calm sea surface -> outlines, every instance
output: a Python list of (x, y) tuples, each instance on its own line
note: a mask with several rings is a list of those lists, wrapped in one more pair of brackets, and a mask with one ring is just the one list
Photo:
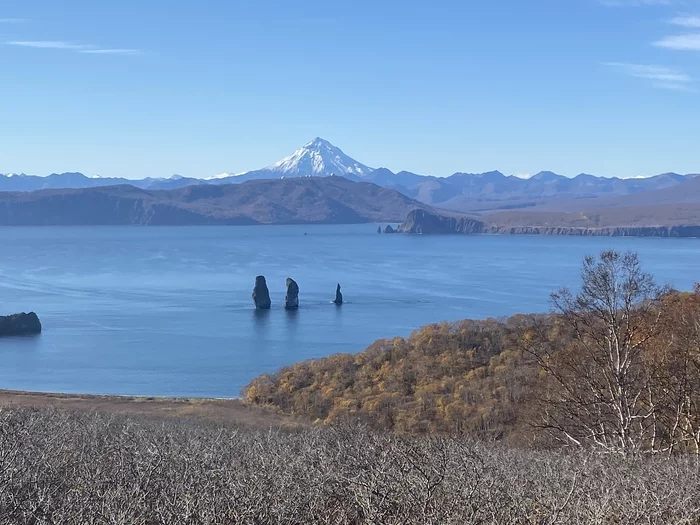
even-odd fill
[[(301, 360), (343, 352), (358, 352), (378, 338), (409, 334), (413, 329), (431, 322), (549, 310), (548, 293), (563, 285), (576, 287), (582, 257), (609, 248), (638, 251), (646, 268), (661, 281), (686, 290), (700, 278), (700, 239), (665, 239), (487, 236), (427, 236), (377, 235), (375, 225), (343, 226), (0, 228), (0, 313), (35, 310), (40, 316), (44, 331), (39, 337), (0, 339), (0, 388), (75, 393), (233, 397), (255, 376)], [(255, 312), (251, 298), (254, 277), (260, 273), (266, 276), (274, 305), (270, 312)], [(288, 275), (299, 283), (301, 309), (287, 313), (282, 307)], [(341, 283), (347, 305), (332, 305), (336, 283)]]

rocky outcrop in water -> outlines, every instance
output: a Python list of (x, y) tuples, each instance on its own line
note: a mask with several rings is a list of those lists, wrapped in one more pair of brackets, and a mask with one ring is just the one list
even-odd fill
[(396, 231), (391, 225), (387, 225), (384, 231), (384, 233), (396, 233)]
[(341, 305), (343, 302), (343, 297), (341, 292), (341, 288), (340, 284), (337, 284), (336, 292), (335, 297), (334, 303), (337, 305)]
[(287, 289), (287, 293), (285, 299), (285, 309), (290, 310), (299, 308), (299, 301), (298, 297), (299, 293), (299, 288), (297, 283), (291, 278), (287, 278), (286, 281)]
[(269, 291), (267, 286), (265, 277), (261, 275), (256, 277), (254, 291), (253, 289), (252, 297), (255, 304), (256, 309), (266, 310), (271, 308), (271, 301)]
[(40, 321), (36, 313), (32, 312), (28, 313), (22, 313), (5, 316), (0, 316), (0, 337), (7, 336), (13, 336), (37, 334), (41, 333), (42, 327)]
[(488, 224), (470, 217), (457, 215), (443, 215), (418, 209), (409, 213), (403, 224), (396, 230), (400, 233), (425, 234), (495, 234), (518, 235), (561, 235), (584, 236), (627, 236), (650, 237), (700, 237), (700, 225), (646, 226), (616, 226), (594, 227), (558, 226), (507, 226), (495, 224)]
[(377, 233), (381, 234), (382, 233), (382, 229), (381, 226), (378, 226)]

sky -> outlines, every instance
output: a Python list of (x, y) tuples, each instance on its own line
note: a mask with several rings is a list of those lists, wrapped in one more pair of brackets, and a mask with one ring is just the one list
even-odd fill
[(439, 176), (493, 170), (522, 175), (548, 169), (571, 177), (582, 172), (603, 176), (633, 177), (669, 172), (700, 173), (700, 0), (305, 0), (209, 0), (201, 3), (187, 0), (1, 0), (0, 9), (0, 173), (45, 174), (77, 170), (90, 176), (167, 177), (173, 174), (198, 177), (257, 169), (273, 163), (319, 135), (365, 165)]

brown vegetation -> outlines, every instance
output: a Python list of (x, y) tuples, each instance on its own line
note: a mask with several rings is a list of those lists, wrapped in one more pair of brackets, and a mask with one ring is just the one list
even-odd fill
[(462, 433), (489, 439), (506, 439), (514, 443), (562, 444), (626, 452), (700, 452), (700, 293), (673, 293), (657, 288), (650, 276), (641, 271), (636, 255), (604, 252), (599, 260), (588, 258), (584, 263), (582, 292), (575, 296), (565, 290), (554, 296), (555, 311), (548, 315), (520, 315), (504, 320), (466, 321), (425, 326), (406, 339), (379, 340), (362, 353), (337, 355), (318, 360), (299, 363), (253, 380), (243, 392), (249, 403), (279, 407), (282, 411), (329, 423), (356, 418), (372, 426), (407, 433)]
[(493, 320), (435, 324), (424, 327), (409, 337), (378, 341), (359, 354), (341, 354), (291, 365), (274, 374), (264, 375), (252, 381), (243, 392), (249, 403), (275, 405), (286, 413), (303, 415), (326, 423), (358, 418), (375, 427), (402, 432), (457, 432), (484, 437), (500, 437), (514, 428), (526, 393), (526, 383), (533, 374), (533, 366), (525, 362), (522, 353), (510, 340), (511, 332), (517, 327), (517, 317), (504, 322)]
[(468, 438), (404, 436), (370, 432), (361, 427), (316, 427), (299, 431), (269, 431), (198, 423), (151, 421), (56, 410), (4, 409), (0, 411), (0, 522), (37, 524), (81, 523), (139, 525), (168, 523), (199, 524), (284, 524), (291, 523), (349, 525), (378, 524), (459, 524), (696, 523), (700, 510), (700, 478), (694, 458), (633, 458), (600, 454), (526, 451), (479, 443)]
[(0, 408), (66, 409), (77, 412), (98, 412), (104, 414), (163, 420), (185, 419), (189, 421), (196, 421), (216, 423), (239, 424), (257, 428), (284, 427), (295, 427), (307, 425), (301, 420), (286, 416), (277, 410), (249, 405), (239, 399), (171, 398), (127, 396), (113, 396), (74, 394), (44, 393), (0, 390)]
[(543, 375), (533, 392), (533, 402), (539, 408), (533, 423), (564, 443), (626, 453), (690, 451), (700, 454), (695, 429), (699, 422), (695, 401), (700, 392), (700, 294), (673, 294), (656, 286), (652, 276), (642, 271), (636, 254), (602, 253), (599, 260), (587, 256), (583, 264), (581, 290), (575, 295), (565, 289), (553, 295), (553, 302), (559, 313), (551, 324), (537, 323), (524, 327), (524, 350), (535, 359)]

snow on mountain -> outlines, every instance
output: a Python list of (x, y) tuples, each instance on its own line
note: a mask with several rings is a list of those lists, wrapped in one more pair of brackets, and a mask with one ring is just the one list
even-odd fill
[(242, 175), (243, 175), (247, 172), (235, 173), (231, 173), (225, 172), (220, 174), (204, 178), (203, 180), (207, 181), (214, 180), (225, 179)]
[(363, 177), (371, 173), (373, 169), (358, 162), (348, 156), (341, 150), (325, 140), (318, 137), (287, 157), (272, 165), (262, 170), (284, 176), (314, 176), (349, 175)]

